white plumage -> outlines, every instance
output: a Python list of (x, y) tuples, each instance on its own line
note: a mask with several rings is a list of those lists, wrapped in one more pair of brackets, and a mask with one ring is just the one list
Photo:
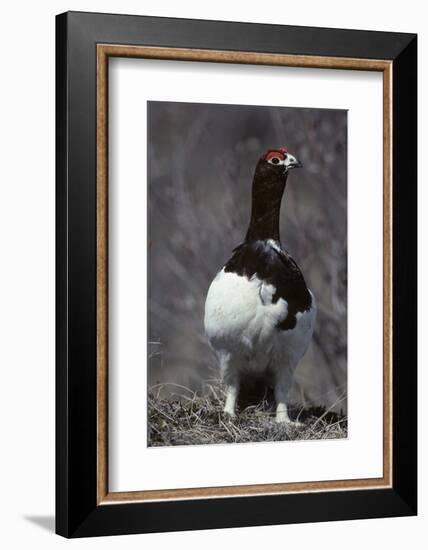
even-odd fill
[(285, 401), (292, 383), (294, 371), (298, 363), (305, 353), (311, 341), (316, 313), (315, 300), (311, 292), (312, 303), (310, 309), (296, 314), (297, 323), (294, 329), (279, 332), (276, 325), (287, 318), (288, 304), (282, 297), (275, 303), (271, 302), (276, 289), (272, 286), (261, 281), (255, 276), (250, 280), (234, 273), (227, 273), (222, 269), (210, 285), (206, 299), (204, 324), (206, 334), (212, 347), (218, 356), (222, 378), (228, 386), (228, 397), (224, 411), (234, 417), (241, 376), (272, 374), (275, 380), (275, 395), (277, 403), (277, 422), (290, 422)]

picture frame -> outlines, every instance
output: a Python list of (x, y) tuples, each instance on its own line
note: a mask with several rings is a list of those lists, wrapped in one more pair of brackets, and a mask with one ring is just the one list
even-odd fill
[[(56, 533), (66, 537), (78, 537), (356, 519), (416, 515), (417, 509), (416, 244), (417, 168), (417, 36), (412, 34), (240, 23), (71, 12), (56, 17), (56, 465)], [(343, 479), (282, 484), (211, 487), (151, 491), (110, 492), (108, 485), (108, 188), (108, 60), (113, 57), (124, 57), (216, 63), (375, 71), (383, 74), (383, 477), (372, 479)]]

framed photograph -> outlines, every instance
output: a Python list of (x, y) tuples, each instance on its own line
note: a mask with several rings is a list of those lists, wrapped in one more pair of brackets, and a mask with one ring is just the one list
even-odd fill
[(56, 17), (57, 218), (56, 527), (58, 535), (74, 537), (415, 515), (417, 510), (416, 267), (417, 36), (408, 34), (69, 12)]

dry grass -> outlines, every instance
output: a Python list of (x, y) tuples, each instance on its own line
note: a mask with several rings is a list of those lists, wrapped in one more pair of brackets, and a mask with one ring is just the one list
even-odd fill
[(274, 403), (268, 394), (255, 404), (241, 404), (239, 414), (232, 419), (222, 412), (225, 397), (222, 385), (216, 382), (206, 384), (207, 392), (202, 396), (185, 387), (174, 384), (157, 384), (150, 389), (148, 403), (148, 446), (198, 445), (205, 444), (259, 442), (293, 440), (337, 439), (347, 437), (347, 417), (322, 407), (305, 407), (294, 405), (290, 407), (290, 417), (302, 424), (300, 427), (275, 423)]

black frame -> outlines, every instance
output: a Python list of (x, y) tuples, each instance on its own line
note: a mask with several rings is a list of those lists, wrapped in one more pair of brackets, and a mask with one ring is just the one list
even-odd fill
[[(325, 521), (415, 515), (417, 511), (417, 330), (417, 261), (417, 35), (411, 34), (254, 24), (69, 12), (56, 17), (56, 255), (56, 532), (66, 537), (72, 537)], [(393, 468), (393, 488), (174, 501), (97, 505), (96, 358), (96, 43), (105, 43), (342, 57), (393, 61)]]

